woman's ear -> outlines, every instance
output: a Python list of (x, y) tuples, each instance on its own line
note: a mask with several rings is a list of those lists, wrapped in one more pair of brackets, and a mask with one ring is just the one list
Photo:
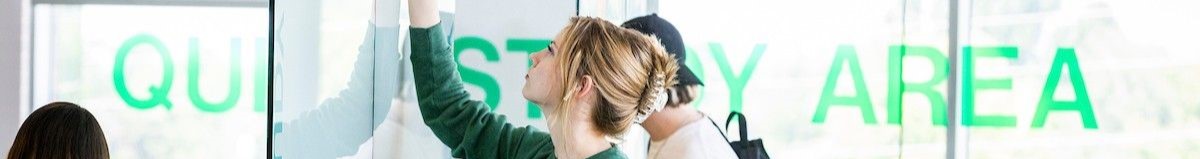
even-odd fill
[(589, 75), (583, 75), (580, 79), (579, 86), (576, 88), (578, 88), (573, 95), (578, 99), (589, 99), (587, 98), (583, 98), (596, 93), (595, 84), (594, 79)]

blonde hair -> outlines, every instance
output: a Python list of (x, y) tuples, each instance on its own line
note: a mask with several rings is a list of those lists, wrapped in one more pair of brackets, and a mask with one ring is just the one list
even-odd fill
[[(609, 136), (619, 138), (623, 136), (623, 132), (631, 125), (637, 115), (651, 113), (650, 106), (656, 98), (668, 98), (656, 95), (655, 91), (665, 91), (677, 82), (675, 78), (678, 67), (673, 57), (666, 53), (656, 38), (653, 38), (636, 31), (620, 27), (602, 19), (590, 17), (572, 17), (562, 32), (562, 41), (555, 42), (559, 45), (557, 59), (560, 64), (561, 78), (563, 82), (563, 104), (571, 104), (578, 99), (574, 99), (573, 94), (580, 89), (580, 81), (584, 75), (591, 76), (598, 91), (599, 100), (590, 115), (596, 129)], [(558, 115), (568, 115), (573, 110), (569, 106), (556, 109)]]

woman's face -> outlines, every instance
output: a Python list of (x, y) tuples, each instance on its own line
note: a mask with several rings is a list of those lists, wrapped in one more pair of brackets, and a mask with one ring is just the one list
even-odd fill
[[(551, 110), (546, 106), (555, 106), (560, 105), (563, 97), (563, 93), (562, 83), (559, 60), (556, 58), (559, 53), (558, 47), (556, 43), (552, 41), (550, 45), (545, 49), (531, 55), (532, 65), (526, 76), (526, 80), (522, 92), (525, 98), (537, 104), (544, 110)], [(553, 41), (561, 41), (561, 34)]]

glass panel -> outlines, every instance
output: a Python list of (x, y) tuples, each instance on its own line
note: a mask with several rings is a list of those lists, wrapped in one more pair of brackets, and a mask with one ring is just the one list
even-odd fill
[[(911, 2), (907, 9), (903, 0), (809, 1), (740, 1), (736, 4), (725, 1), (664, 0), (659, 3), (659, 15), (673, 23), (680, 31), (688, 48), (687, 64), (706, 84), (695, 106), (722, 122), (730, 111), (744, 112), (748, 117), (750, 139), (761, 138), (773, 158), (893, 158), (902, 156), (939, 157), (944, 139), (943, 128), (930, 122), (929, 100), (917, 93), (907, 93), (904, 102), (890, 98), (901, 96), (891, 91), (893, 84), (898, 85), (901, 77), (907, 82), (917, 83), (933, 77), (930, 61), (911, 54), (935, 56), (944, 54), (945, 29), (936, 25), (944, 24), (944, 2)], [(901, 52), (899, 48), (906, 41), (914, 46), (907, 49), (911, 56), (902, 59), (904, 68), (890, 56)], [(932, 96), (944, 97), (944, 84), (922, 86), (940, 94)], [(737, 140), (736, 126), (728, 130), (731, 140)], [(921, 145), (917, 148), (901, 151), (903, 144)], [(890, 113), (891, 105), (906, 104), (902, 111), (897, 109)], [(905, 25), (905, 18), (920, 20)], [(913, 75), (900, 75), (900, 68)], [(908, 127), (900, 127), (901, 120)]]
[(967, 42), (963, 49), (962, 64), (963, 124), (969, 127), (968, 157), (989, 158), (1193, 158), (1200, 155), (1200, 109), (1199, 86), (1195, 81), (1199, 80), (1200, 56), (1197, 52), (1200, 34), (1200, 19), (1196, 18), (1200, 2), (1184, 0), (1140, 1), (1118, 0), (974, 0), (965, 10), (970, 20), (964, 23), (970, 26), (964, 32)]
[(375, 23), (375, 0), (330, 1), (310, 0), (276, 2), (275, 27), (273, 31), (276, 35), (274, 44), (276, 53), (275, 95), (274, 120), (272, 131), (274, 158), (332, 158), (345, 157), (368, 158), (372, 156), (374, 132), (381, 124), (397, 94), (399, 71), (398, 34), (400, 26), (393, 19), (387, 26)]
[(54, 101), (67, 101), (76, 103), (86, 108), (97, 117), (105, 133), (112, 158), (257, 158), (266, 153), (266, 78), (267, 6), (253, 7), (121, 5), (70, 4), (34, 4), (33, 95), (32, 108)]
[(949, 67), (949, 38), (948, 28), (949, 20), (949, 0), (906, 0), (901, 4), (904, 5), (903, 33), (900, 45), (892, 45), (888, 47), (889, 63), (897, 62), (901, 64), (889, 64), (888, 68), (889, 78), (887, 88), (887, 122), (894, 125), (899, 120), (903, 125), (900, 129), (900, 158), (945, 158), (947, 128), (950, 111), (947, 107)]

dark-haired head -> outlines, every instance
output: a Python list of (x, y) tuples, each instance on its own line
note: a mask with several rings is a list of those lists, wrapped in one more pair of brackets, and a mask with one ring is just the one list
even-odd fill
[(8, 159), (28, 159), (33, 158), (44, 159), (105, 159), (109, 158), (107, 143), (103, 132), (96, 118), (87, 110), (75, 104), (67, 102), (54, 102), (41, 107), (28, 116), (22, 125), (8, 154)]

